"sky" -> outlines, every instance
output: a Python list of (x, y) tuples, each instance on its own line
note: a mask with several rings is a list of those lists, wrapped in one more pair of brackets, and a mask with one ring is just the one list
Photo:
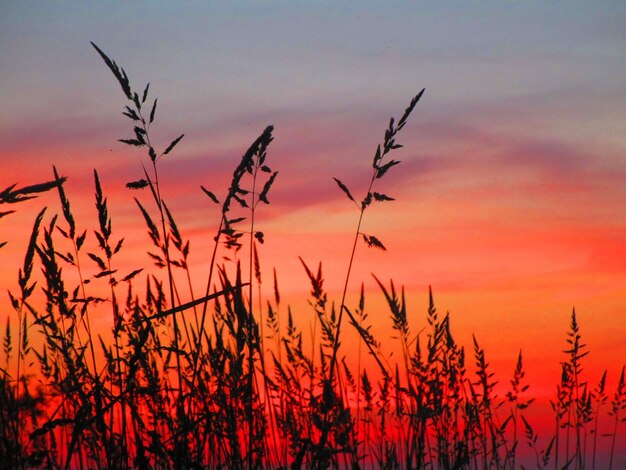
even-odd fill
[[(503, 383), (512, 374), (518, 350), (524, 350), (529, 378), (538, 394), (551, 394), (558, 380), (570, 315), (574, 306), (590, 353), (585, 371), (594, 383), (606, 367), (613, 384), (626, 357), (626, 47), (626, 5), (622, 2), (265, 2), (8, 2), (0, 4), (0, 187), (32, 184), (52, 178), (52, 165), (69, 178), (65, 188), (83, 228), (96, 226), (92, 170), (97, 168), (109, 200), (114, 230), (126, 239), (120, 266), (150, 265), (145, 252), (148, 239), (133, 196), (149, 204), (149, 194), (127, 191), (124, 183), (141, 178), (145, 155), (116, 141), (131, 136), (129, 121), (120, 114), (126, 101), (115, 79), (88, 42), (93, 41), (126, 70), (133, 86), (140, 90), (150, 81), (151, 95), (159, 100), (152, 136), (161, 149), (182, 132), (186, 138), (159, 164), (164, 195), (184, 234), (191, 239), (194, 284), (204, 284), (219, 212), (200, 191), (200, 184), (223, 196), (240, 156), (268, 124), (276, 126), (267, 161), (279, 174), (266, 207), (261, 207), (256, 222), (267, 240), (260, 252), (268, 288), (274, 266), (284, 295), (299, 308), (302, 323), (313, 318), (303, 298), (310, 290), (298, 256), (313, 267), (322, 261), (329, 293), (337, 299), (343, 286), (358, 214), (333, 181), (337, 176), (360, 198), (367, 187), (372, 157), (391, 116), (399, 117), (417, 91), (427, 89), (397, 141), (404, 145), (393, 157), (402, 161), (376, 188), (397, 200), (372, 206), (366, 213), (363, 232), (377, 236), (389, 249), (384, 253), (359, 244), (349, 290), (351, 300), (365, 282), (371, 318), (379, 332), (392, 334), (373, 276), (405, 286), (415, 332), (424, 327), (429, 285), (439, 309), (451, 313), (454, 334), (469, 347), (474, 332)], [(0, 251), (2, 291), (14, 288), (30, 228), (41, 205), (61, 211), (54, 193), (19, 206), (18, 212), (0, 221), (0, 235), (10, 243)], [(10, 310), (6, 294), (1, 294), (2, 316)]]

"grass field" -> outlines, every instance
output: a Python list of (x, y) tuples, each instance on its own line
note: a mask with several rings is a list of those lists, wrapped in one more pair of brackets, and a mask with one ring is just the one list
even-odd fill
[[(161, 150), (152, 147), (150, 127), (159, 113), (149, 87), (134, 89), (124, 69), (93, 45), (119, 83), (128, 104), (122, 110), (129, 122), (132, 136), (121, 141), (143, 153), (144, 173), (127, 185), (147, 230), (146, 264), (124, 271), (117, 267), (125, 256), (123, 235), (115, 231), (114, 216), (109, 211), (104, 182), (94, 170), (96, 224), (90, 227), (75, 219), (66, 189), (71, 184), (55, 168), (50, 181), (30, 186), (10, 186), (0, 193), (3, 229), (11, 228), (11, 213), (23, 201), (42, 195), (59, 197), (55, 205), (36, 214), (23, 265), (17, 268), (19, 290), (8, 292), (12, 311), (7, 316), (0, 363), (0, 461), (8, 468), (438, 468), (442, 469), (585, 468), (623, 468), (625, 461), (626, 380), (623, 364), (609, 364), (598, 382), (590, 382), (584, 368), (587, 350), (575, 310), (564, 330), (561, 374), (549, 403), (536, 403), (525, 375), (523, 352), (511, 359), (511, 377), (494, 377), (487, 354), (475, 336), (472, 344), (457, 344), (451, 330), (452, 317), (439, 311), (429, 291), (429, 308), (423, 314), (427, 327), (418, 330), (406, 304), (404, 288), (375, 278), (381, 291), (369, 294), (384, 296), (395, 338), (382, 340), (374, 334), (363, 287), (359, 299), (351, 301), (348, 294), (357, 248), (387, 249), (375, 234), (362, 232), (362, 222), (373, 204), (392, 204), (394, 197), (379, 190), (387, 172), (397, 171), (400, 134), (425, 92), (420, 90), (397, 119), (391, 119), (373, 155), (367, 192), (360, 199), (337, 177), (338, 197), (346, 197), (355, 207), (355, 232), (340, 298), (329, 299), (322, 268), (300, 261), (310, 282), (308, 300), (311, 329), (299, 328), (291, 308), (282, 301), (277, 274), (263, 271), (257, 250), (271, 234), (260, 231), (254, 220), (271, 201), (272, 187), (281, 180), (271, 161), (272, 125), (264, 129), (234, 166), (232, 177), (221, 192), (202, 188), (207, 204), (219, 208), (216, 231), (202, 250), (209, 263), (200, 293), (191, 278), (189, 241), (167, 204), (167, 188), (159, 183), (159, 161), (172, 157), (184, 133)], [(549, 411), (549, 426), (533, 424), (536, 406)], [(358, 350), (344, 347), (341, 340), (348, 332), (358, 335)], [(262, 280), (273, 285), (271, 296), (261, 294)], [(616, 386), (608, 390), (607, 375)]]

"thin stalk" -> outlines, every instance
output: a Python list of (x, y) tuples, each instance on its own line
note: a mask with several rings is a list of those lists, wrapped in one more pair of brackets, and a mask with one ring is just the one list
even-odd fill
[(516, 405), (514, 409), (513, 422), (513, 435), (512, 458), (512, 469), (515, 469), (516, 455), (518, 441), (517, 436), (517, 427), (518, 413), (518, 409)]
[(253, 174), (250, 209), (251, 215), (250, 225), (249, 272), (249, 288), (248, 311), (249, 318), (248, 321), (248, 335), (247, 339), (248, 355), (248, 392), (247, 415), (249, 439), (248, 440), (248, 468), (251, 470), (253, 465), (252, 455), (254, 427), (253, 412), (253, 378), (254, 372), (253, 333), (254, 318), (253, 313), (253, 263), (255, 216), (255, 212), (256, 206), (255, 202), (256, 190), (256, 184), (258, 167), (255, 165)]
[(592, 470), (595, 470), (596, 459), (597, 443), (598, 430), (599, 426), (599, 418), (601, 405), (606, 401), (605, 388), (605, 381), (607, 372), (605, 370), (598, 386), (596, 394), (596, 403), (594, 431), (593, 448), (592, 466)]
[[(330, 365), (328, 382), (332, 386), (336, 366), (339, 343), (343, 313), (345, 309), (345, 301), (354, 260), (359, 237), (361, 233), (361, 227), (366, 207), (361, 207), (356, 232), (353, 242), (346, 275), (342, 292), (339, 314), (337, 322), (335, 338)], [(371, 190), (376, 177), (376, 170), (375, 170), (367, 192), (369, 193)], [(352, 320), (355, 320), (350, 312), (348, 313)]]
[(22, 442), (21, 435), (22, 430), (20, 424), (21, 424), (20, 413), (20, 385), (21, 381), (20, 376), (21, 370), (22, 345), (23, 341), (22, 337), (23, 333), (22, 328), (22, 304), (18, 310), (18, 339), (17, 364), (16, 379), (15, 402), (15, 433), (17, 442)]
[(559, 433), (560, 427), (560, 403), (557, 402), (556, 407), (555, 434), (555, 459), (554, 470), (558, 470), (559, 455), (560, 431)]
[[(190, 401), (189, 410), (191, 413), (191, 403), (193, 399), (198, 371), (198, 363), (201, 352), (202, 338), (208, 310), (208, 302), (203, 304), (202, 314), (199, 327), (198, 338), (195, 346), (193, 362), (193, 369), (190, 388)], [(217, 252), (221, 235), (225, 220), (225, 215), (223, 211), (217, 232), (209, 266), (209, 271), (206, 289), (205, 290), (205, 297), (209, 295), (211, 286), (216, 259)]]
[[(174, 282), (169, 251), (169, 235), (166, 228), (164, 211), (163, 206), (163, 199), (161, 194), (157, 164), (157, 158), (152, 158), (152, 165), (154, 176), (154, 185), (156, 192), (156, 196), (155, 200), (159, 212), (163, 237), (163, 250), (166, 260), (166, 264), (170, 297), (171, 309), (176, 306)], [(184, 384), (179, 349), (180, 330), (178, 323), (178, 313), (174, 313), (172, 317), (172, 321), (174, 329), (174, 347), (177, 352), (175, 355), (178, 385), (177, 414), (179, 422), (186, 428), (187, 419), (184, 407)], [(181, 454), (180, 443), (176, 443), (175, 462), (179, 465), (183, 464), (180, 462)], [(144, 118), (140, 114), (144, 127), (147, 145), (151, 148), (149, 133)], [(183, 431), (182, 436), (183, 441), (182, 444), (187, 452), (187, 433)], [(184, 317), (182, 321), (186, 323)]]
[(360, 465), (360, 458), (358, 454), (358, 437), (361, 431), (361, 358), (361, 353), (362, 339), (360, 339), (358, 344), (357, 359), (357, 388), (356, 392), (357, 396), (357, 401), (356, 405), (357, 409), (356, 418), (356, 439), (353, 439), (357, 448), (357, 457), (356, 466), (359, 467)]
[(616, 391), (612, 403), (612, 415), (614, 415), (614, 426), (612, 435), (609, 466), (609, 470), (612, 470), (614, 458), (618, 427), (620, 420), (620, 410), (626, 409), (626, 400), (625, 402), (626, 394), (625, 367), (622, 368)]

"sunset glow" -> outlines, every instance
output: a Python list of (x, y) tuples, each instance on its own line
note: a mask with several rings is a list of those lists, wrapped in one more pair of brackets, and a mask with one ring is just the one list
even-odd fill
[[(573, 308), (588, 355), (582, 361), (582, 379), (594, 388), (607, 369), (606, 387), (612, 398), (626, 357), (626, 7), (618, 2), (442, 4), (425, 2), (348, 4), (328, 2), (79, 2), (75, 4), (21, 1), (0, 5), (0, 169), (0, 190), (54, 180), (53, 167), (68, 179), (64, 186), (80, 233), (88, 230), (81, 265), (90, 296), (108, 297), (110, 285), (88, 253), (98, 251), (93, 169), (97, 169), (112, 221), (113, 240), (125, 239), (119, 254), (113, 258), (120, 277), (142, 267), (132, 284), (141, 296), (151, 273), (167, 285), (167, 270), (156, 268), (146, 251), (154, 251), (135, 197), (152, 215), (159, 213), (149, 189), (131, 190), (124, 186), (153, 170), (146, 149), (127, 146), (117, 140), (133, 138), (131, 122), (120, 113), (129, 102), (90, 41), (98, 45), (127, 72), (133, 89), (141, 90), (150, 82), (148, 105), (158, 97), (151, 144), (161, 151), (178, 135), (186, 134), (172, 153), (159, 158), (159, 188), (185, 240), (190, 240), (190, 285), (182, 269), (174, 272), (179, 304), (204, 295), (221, 210), (201, 190), (202, 185), (224, 201), (235, 168), (248, 148), (268, 125), (275, 126), (266, 161), (278, 174), (268, 196), (270, 205), (260, 204), (254, 217), (255, 230), (263, 232), (264, 243), (257, 245), (263, 283), (254, 286), (255, 307), (274, 300), (273, 269), (282, 297), (280, 315), (291, 305), (295, 324), (303, 331), (306, 353), (320, 354), (310, 343), (317, 319), (308, 300), (311, 286), (300, 257), (314, 272), (321, 262), (329, 303), (339, 308), (360, 211), (332, 179), (341, 179), (359, 202), (367, 193), (374, 155), (392, 116), (397, 120), (419, 90), (427, 89), (395, 141), (404, 147), (393, 150), (392, 158), (402, 161), (376, 182), (375, 190), (396, 200), (374, 203), (366, 210), (361, 232), (378, 238), (386, 252), (358, 243), (347, 290), (347, 307), (355, 311), (363, 282), (369, 323), (391, 365), (404, 354), (376, 279), (405, 291), (411, 334), (426, 344), (429, 287), (440, 315), (449, 314), (453, 338), (466, 350), (468, 370), (474, 372), (473, 335), (477, 338), (498, 381), (495, 391), (504, 399), (521, 349), (529, 396), (536, 398), (531, 413), (545, 448), (554, 426), (550, 404), (560, 380)], [(17, 205), (1, 205), (0, 211), (17, 210), (0, 220), (0, 285), (0, 331), (8, 321), (16, 339), (19, 323), (7, 292), (19, 293), (18, 278), (36, 215), (47, 206), (41, 234), (55, 213), (65, 226), (57, 189)], [(367, 367), (375, 381), (380, 375), (354, 327), (342, 324), (340, 356), (353, 368)], [(97, 304), (91, 326), (112, 344), (110, 306)], [(44, 305), (42, 270), (36, 255), (34, 274), (38, 282), (32, 304)], [(219, 248), (216, 261), (235, 272), (232, 252)], [(616, 469), (625, 463), (624, 423), (615, 457)], [(80, 282), (75, 269), (62, 266), (68, 288)], [(245, 274), (249, 268), (247, 240), (237, 257)], [(247, 217), (240, 229), (249, 231), (247, 210), (237, 208), (231, 216)], [(32, 330), (31, 345), (40, 349), (46, 341)], [(60, 238), (54, 248), (64, 253), (73, 247)], [(17, 372), (0, 354), (0, 371)], [(601, 460), (608, 466), (609, 444), (605, 438)], [(118, 300), (125, 302), (126, 287), (119, 286)]]

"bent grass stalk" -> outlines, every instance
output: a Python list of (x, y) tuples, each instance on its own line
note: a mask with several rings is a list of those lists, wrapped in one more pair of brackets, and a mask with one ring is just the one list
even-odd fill
[[(396, 135), (405, 125), (416, 104), (422, 96), (425, 90), (423, 88), (413, 99), (394, 128), (394, 118), (391, 118), (388, 129), (386, 130), (383, 145), (379, 145), (374, 156), (372, 174), (365, 197), (362, 200), (360, 206), (356, 201), (348, 188), (341, 180), (334, 178), (335, 182), (345, 194), (359, 209), (359, 214), (356, 231), (352, 245), (347, 271), (342, 291), (338, 317), (328, 376), (324, 386), (332, 392), (340, 340), (341, 327), (344, 311), (347, 311), (352, 323), (356, 324), (354, 317), (346, 308), (345, 302), (356, 251), (358, 241), (361, 236), (369, 246), (385, 250), (384, 245), (375, 236), (363, 234), (361, 228), (365, 211), (373, 201), (389, 201), (394, 199), (384, 194), (373, 192), (373, 188), (376, 180), (382, 178), (390, 168), (401, 162), (394, 160), (385, 161), (385, 158), (391, 151), (403, 147), (399, 144), (396, 144), (395, 139)], [(324, 427), (319, 445), (322, 449), (325, 445), (328, 435), (328, 416), (326, 412), (324, 419)]]

